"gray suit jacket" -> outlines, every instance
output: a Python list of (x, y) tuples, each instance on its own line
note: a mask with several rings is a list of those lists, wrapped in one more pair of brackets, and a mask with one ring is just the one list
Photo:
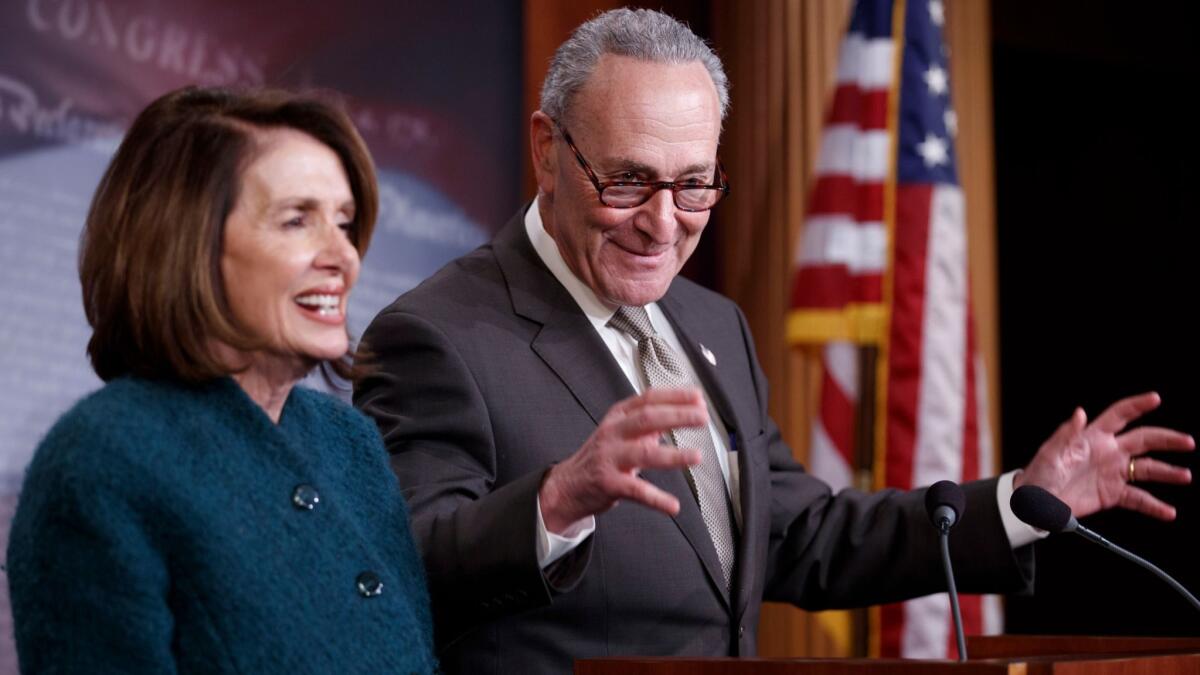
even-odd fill
[[(717, 556), (682, 472), (644, 471), (643, 477), (678, 497), (683, 510), (674, 518), (625, 502), (598, 517), (595, 535), (543, 573), (535, 560), (536, 495), (545, 471), (582, 445), (611, 405), (635, 393), (589, 321), (532, 250), (519, 213), (489, 244), (453, 262), (379, 313), (362, 339), (374, 371), (356, 384), (355, 403), (378, 423), (413, 516), (413, 527), (427, 567), (440, 657), (448, 673), (567, 673), (574, 658), (616, 655), (753, 655), (762, 600), (788, 601), (805, 608), (851, 607), (897, 600), (944, 589), (935, 534), (923, 509), (923, 492), (833, 493), (796, 463), (767, 412), (767, 388), (744, 317), (732, 301), (678, 277), (659, 304), (682, 341), (738, 451), (743, 521), (732, 591), (725, 591)], [(965, 485), (968, 507), (951, 540), (959, 588), (967, 592), (1018, 590), (1031, 583), (1032, 552), (1009, 548), (995, 502), (995, 480)], [(715, 367), (699, 354), (701, 343), (717, 357)]]

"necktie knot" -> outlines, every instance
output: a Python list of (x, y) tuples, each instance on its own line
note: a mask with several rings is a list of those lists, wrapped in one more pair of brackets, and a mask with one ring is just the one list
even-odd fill
[(640, 343), (645, 339), (656, 335), (646, 309), (640, 306), (621, 306), (607, 324), (613, 328), (629, 335)]

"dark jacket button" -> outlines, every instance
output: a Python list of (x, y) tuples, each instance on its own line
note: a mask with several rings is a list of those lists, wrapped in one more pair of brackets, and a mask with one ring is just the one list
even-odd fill
[(744, 637), (744, 627), (743, 625), (739, 625), (738, 630), (738, 638), (741, 639)]
[(318, 492), (313, 486), (306, 484), (300, 484), (295, 487), (292, 496), (292, 503), (297, 509), (306, 510), (312, 510), (320, 501), (320, 497)]
[(368, 598), (377, 596), (381, 594), (383, 589), (383, 582), (374, 572), (368, 571), (364, 571), (357, 576), (356, 581), (356, 585), (359, 592), (362, 596)]

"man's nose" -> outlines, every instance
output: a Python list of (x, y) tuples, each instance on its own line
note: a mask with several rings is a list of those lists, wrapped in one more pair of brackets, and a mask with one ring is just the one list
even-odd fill
[(677, 208), (674, 203), (674, 193), (669, 189), (661, 189), (653, 193), (648, 201), (641, 206), (639, 229), (648, 235), (656, 243), (662, 244), (669, 243), (674, 239), (674, 233), (677, 226), (676, 217)]

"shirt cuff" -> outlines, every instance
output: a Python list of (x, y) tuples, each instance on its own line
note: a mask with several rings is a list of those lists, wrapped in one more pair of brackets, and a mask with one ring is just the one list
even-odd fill
[(999, 510), (1005, 532), (1011, 547), (1016, 548), (1032, 543), (1048, 536), (1049, 532), (1035, 528), (1018, 519), (1011, 509), (1010, 501), (1014, 488), (1014, 479), (1019, 470), (1015, 470), (1001, 475), (997, 484), (997, 497)]
[(540, 505), (540, 494), (537, 498), (537, 556), (539, 568), (543, 570), (562, 557), (576, 548), (594, 532), (596, 523), (594, 516), (589, 516), (572, 523), (561, 535), (549, 532), (545, 527)]

